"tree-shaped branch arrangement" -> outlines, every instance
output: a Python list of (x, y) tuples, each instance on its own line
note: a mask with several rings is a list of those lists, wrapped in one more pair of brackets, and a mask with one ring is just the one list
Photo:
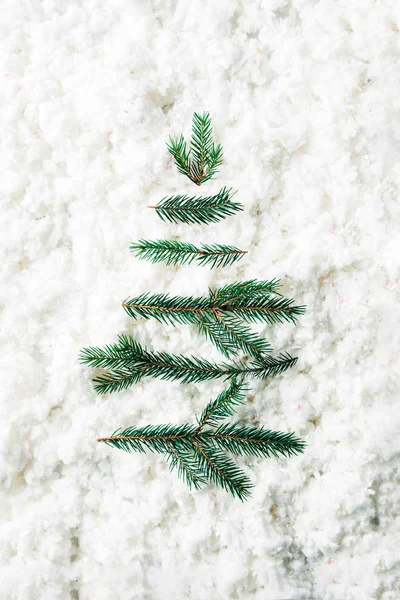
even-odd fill
[(227, 357), (237, 354), (238, 350), (256, 357), (272, 351), (267, 341), (253, 333), (244, 323), (254, 323), (258, 322), (272, 324), (287, 321), (296, 323), (298, 316), (304, 313), (306, 307), (294, 305), (294, 300), (285, 298), (278, 293), (279, 280), (265, 281), (251, 280), (228, 285), (215, 290), (210, 290), (207, 297), (172, 297), (167, 294), (146, 294), (124, 301), (123, 306), (128, 314), (134, 318), (154, 318), (160, 322), (175, 324), (193, 324)]
[(250, 456), (260, 458), (267, 458), (271, 456), (290, 456), (303, 452), (305, 444), (292, 433), (282, 433), (236, 423), (221, 424), (222, 420), (235, 413), (235, 407), (243, 402), (247, 390), (244, 384), (233, 380), (228, 388), (206, 406), (196, 425), (182, 425), (178, 426), (168, 425), (147, 426), (142, 428), (132, 427), (116, 431), (109, 437), (98, 438), (98, 441), (128, 452), (155, 452), (163, 455), (169, 464), (171, 471), (176, 470), (180, 478), (191, 488), (200, 489), (204, 483), (212, 483), (228, 491), (243, 501), (247, 499), (253, 486), (243, 470), (236, 466), (227, 453), (239, 456)]
[[(235, 423), (222, 424), (220, 420), (233, 414), (237, 405), (242, 403), (246, 392), (245, 381), (254, 378), (263, 379), (278, 376), (296, 364), (297, 358), (285, 352), (273, 357), (270, 343), (250, 329), (249, 324), (260, 323), (270, 325), (287, 321), (295, 324), (306, 308), (282, 296), (277, 279), (262, 281), (252, 279), (209, 290), (207, 296), (188, 297), (149, 293), (124, 300), (123, 307), (131, 318), (154, 318), (162, 323), (177, 325), (190, 324), (214, 344), (229, 362), (218, 362), (200, 357), (147, 350), (129, 335), (120, 335), (117, 342), (103, 348), (89, 347), (81, 351), (80, 362), (96, 370), (93, 380), (96, 393), (103, 394), (124, 390), (146, 377), (194, 383), (217, 379), (229, 382), (229, 387), (206, 406), (196, 425), (150, 425), (140, 428), (133, 426), (98, 440), (127, 451), (143, 452), (147, 450), (162, 454), (169, 464), (188, 485), (197, 489), (206, 483), (215, 483), (243, 501), (249, 496), (252, 484), (243, 471), (237, 467), (228, 454), (257, 457), (282, 456), (288, 457), (303, 452), (305, 443), (293, 435)], [(211, 119), (208, 113), (194, 113), (190, 145), (182, 137), (171, 139), (167, 145), (179, 171), (200, 187), (214, 176), (222, 162), (222, 147), (212, 141)], [(213, 268), (226, 267), (240, 260), (247, 252), (236, 247), (222, 244), (204, 244), (196, 245), (178, 240), (141, 240), (131, 245), (131, 251), (140, 259), (174, 265), (196, 264)], [(215, 223), (244, 209), (243, 205), (232, 200), (233, 190), (224, 187), (217, 194), (205, 196), (176, 195), (163, 198), (156, 206), (151, 206), (162, 220), (173, 223), (196, 224)], [(246, 356), (236, 358), (240, 351)]]

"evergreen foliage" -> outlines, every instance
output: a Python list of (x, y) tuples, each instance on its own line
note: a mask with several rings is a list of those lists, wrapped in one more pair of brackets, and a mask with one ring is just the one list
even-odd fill
[[(273, 358), (269, 343), (250, 329), (248, 323), (272, 324), (286, 322), (296, 323), (297, 317), (305, 312), (305, 307), (295, 305), (293, 300), (283, 297), (279, 291), (279, 280), (260, 281), (254, 279), (230, 284), (211, 290), (206, 297), (186, 297), (147, 293), (124, 301), (123, 306), (130, 317), (156, 318), (159, 322), (173, 324), (192, 324), (229, 359), (240, 351), (253, 358), (220, 363), (200, 357), (147, 350), (129, 335), (120, 335), (117, 342), (101, 348), (89, 346), (81, 351), (80, 362), (96, 370), (93, 380), (96, 393), (103, 394), (123, 390), (147, 377), (193, 383), (217, 379), (229, 382), (229, 387), (208, 403), (194, 425), (149, 425), (145, 427), (129, 427), (97, 440), (128, 452), (156, 452), (164, 456), (171, 470), (175, 470), (188, 486), (199, 490), (204, 484), (212, 483), (230, 492), (243, 501), (250, 496), (252, 483), (229, 455), (253, 457), (292, 456), (304, 451), (305, 443), (291, 433), (287, 434), (235, 423), (222, 423), (223, 419), (235, 413), (235, 408), (243, 403), (247, 390), (245, 380), (252, 378), (265, 379), (279, 375), (296, 364), (297, 359), (284, 352)], [(213, 142), (210, 114), (193, 114), (191, 141), (188, 146), (183, 136), (170, 139), (167, 146), (179, 171), (198, 185), (212, 179), (222, 162), (222, 146)], [(163, 240), (141, 240), (130, 247), (137, 257), (154, 263), (165, 262), (169, 265), (197, 264), (211, 268), (228, 266), (241, 259), (246, 252), (232, 246), (217, 244), (197, 246), (187, 242)], [(155, 206), (151, 206), (162, 220), (173, 223), (198, 224), (216, 223), (244, 209), (243, 204), (232, 200), (232, 189), (224, 187), (216, 194), (208, 196), (176, 195), (164, 198)]]
[(193, 115), (192, 126), (192, 133), (189, 151), (183, 135), (176, 139), (171, 137), (167, 145), (169, 152), (173, 157), (178, 170), (199, 186), (213, 177), (217, 172), (219, 167), (222, 163), (223, 158), (221, 145), (215, 145), (212, 139), (212, 132), (211, 119), (208, 111), (201, 114), (195, 112)]
[(176, 195), (164, 198), (156, 206), (149, 206), (149, 208), (155, 209), (158, 215), (163, 221), (167, 221), (175, 223), (198, 224), (205, 224), (218, 222), (235, 213), (244, 209), (241, 203), (232, 201), (233, 194), (231, 189), (224, 187), (215, 195), (204, 197), (200, 197), (184, 195)]
[(198, 247), (186, 242), (179, 241), (159, 240), (139, 240), (139, 242), (132, 243), (130, 247), (131, 251), (140, 259), (148, 260), (154, 263), (164, 262), (168, 265), (181, 265), (190, 264), (195, 261), (202, 266), (209, 266), (210, 268), (225, 267), (241, 259), (247, 252), (232, 246), (217, 244), (210, 245), (202, 244)]
[(293, 300), (285, 298), (278, 293), (279, 280), (265, 281), (250, 280), (227, 285), (219, 289), (209, 290), (208, 297), (191, 297), (171, 296), (167, 294), (143, 294), (135, 298), (127, 299), (123, 304), (124, 309), (133, 318), (154, 318), (163, 323), (196, 325), (199, 331), (209, 339), (226, 357), (235, 356), (240, 349), (243, 353), (258, 357), (272, 350), (266, 340), (253, 333), (249, 327), (242, 323), (265, 323), (272, 324), (287, 321), (296, 323), (298, 316), (304, 313), (305, 306), (295, 306)]
[(154, 377), (166, 380), (178, 380), (184, 383), (192, 383), (218, 379), (228, 380), (236, 377), (266, 379), (283, 373), (297, 362), (297, 358), (291, 356), (287, 353), (281, 353), (275, 358), (268, 355), (264, 355), (250, 362), (239, 361), (227, 363), (221, 363), (193, 356), (189, 357), (161, 352), (150, 351), (144, 348), (130, 336), (120, 334), (117, 344), (109, 345), (103, 348), (93, 347), (84, 348), (80, 355), (80, 361), (84, 364), (93, 368), (105, 370), (94, 377), (95, 391), (100, 394), (119, 391), (127, 388), (136, 383), (145, 377)]
[(233, 414), (237, 405), (243, 403), (247, 389), (244, 383), (233, 379), (229, 387), (207, 405), (197, 422), (197, 426), (187, 424), (178, 426), (170, 425), (147, 426), (142, 428), (132, 427), (115, 431), (111, 436), (97, 439), (111, 446), (129, 452), (155, 452), (163, 455), (169, 464), (171, 470), (177, 470), (179, 476), (191, 488), (200, 489), (202, 485), (210, 482), (226, 490), (243, 501), (249, 497), (253, 486), (249, 479), (227, 454), (265, 458), (272, 456), (290, 456), (304, 452), (305, 443), (291, 433), (287, 434), (249, 426), (241, 426), (237, 423), (220, 424), (221, 420)]

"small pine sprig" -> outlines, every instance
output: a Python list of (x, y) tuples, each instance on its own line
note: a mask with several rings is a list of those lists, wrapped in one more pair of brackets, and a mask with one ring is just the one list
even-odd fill
[(174, 138), (170, 137), (167, 147), (174, 160), (179, 172), (186, 176), (197, 185), (200, 185), (213, 177), (217, 172), (219, 167), (223, 162), (222, 148), (221, 144), (215, 145), (212, 139), (212, 132), (211, 119), (208, 111), (201, 114), (194, 112), (192, 122), (192, 133), (189, 151), (183, 135), (178, 138)]
[(215, 195), (204, 197), (200, 197), (184, 195), (176, 195), (164, 198), (156, 205), (147, 207), (156, 210), (157, 215), (164, 221), (175, 223), (200, 224), (216, 223), (237, 212), (243, 210), (243, 206), (241, 203), (232, 201), (233, 194), (232, 189), (228, 189), (224, 187)]
[(271, 280), (260, 280), (254, 279), (241, 282), (235, 282), (213, 290), (209, 289), (209, 294), (213, 301), (234, 301), (246, 295), (248, 296), (253, 295), (258, 295), (273, 294), (281, 296), (279, 291), (280, 285), (280, 280), (275, 278)]
[(247, 252), (230, 245), (214, 244), (212, 245), (202, 244), (198, 247), (190, 243), (172, 240), (141, 240), (130, 245), (130, 249), (139, 259), (148, 260), (154, 263), (164, 262), (168, 265), (185, 265), (193, 263), (195, 261), (202, 266), (208, 266), (212, 268), (228, 266), (242, 259)]
[(92, 347), (84, 348), (80, 354), (80, 362), (88, 366), (102, 371), (93, 378), (94, 388), (97, 393), (102, 394), (124, 390), (146, 377), (153, 377), (165, 380), (178, 380), (184, 383), (194, 383), (217, 379), (229, 380), (233, 378), (252, 378), (265, 379), (276, 376), (284, 372), (296, 364), (297, 358), (291, 356), (287, 353), (282, 353), (275, 357), (265, 355), (249, 363), (242, 361), (226, 363), (221, 363), (197, 357), (190, 357), (162, 352), (150, 351), (144, 348), (130, 336), (120, 334), (117, 344), (108, 345), (104, 348)]
[(179, 172), (185, 175), (190, 178), (190, 162), (189, 158), (190, 150), (188, 151), (185, 139), (182, 134), (179, 138), (175, 139), (171, 137), (167, 146), (170, 153), (173, 156), (175, 164), (177, 167)]
[(228, 358), (237, 355), (239, 351), (254, 357), (260, 357), (272, 351), (272, 348), (267, 340), (252, 332), (248, 326), (244, 325), (237, 319), (231, 316), (223, 316), (220, 314), (214, 314), (200, 313), (196, 323), (198, 331), (214, 344), (223, 355)]
[(271, 351), (269, 344), (263, 339), (252, 332), (244, 323), (254, 323), (258, 322), (272, 324), (287, 321), (297, 323), (297, 317), (305, 312), (305, 306), (294, 306), (294, 301), (281, 296), (278, 291), (279, 280), (265, 281), (250, 280), (227, 285), (219, 289), (209, 290), (209, 297), (192, 297), (170, 296), (166, 294), (143, 294), (135, 298), (127, 299), (122, 305), (130, 317), (137, 318), (154, 318), (160, 322), (174, 324), (193, 324), (227, 357), (237, 354), (238, 350), (256, 357)]
[(200, 489), (202, 485), (210, 482), (224, 489), (244, 502), (251, 494), (252, 484), (245, 474), (226, 454), (258, 457), (283, 456), (287, 457), (304, 452), (305, 442), (295, 437), (293, 432), (288, 434), (255, 427), (241, 426), (236, 423), (218, 425), (221, 420), (233, 414), (237, 405), (243, 403), (247, 390), (244, 383), (233, 380), (229, 387), (207, 405), (197, 422), (197, 426), (187, 424), (178, 426), (170, 425), (147, 426), (142, 428), (132, 427), (116, 431), (109, 437), (98, 438), (98, 441), (127, 452), (144, 452), (149, 451), (159, 453), (165, 457), (171, 470), (177, 470), (179, 477), (191, 488)]
[(197, 420), (198, 425), (197, 432), (201, 432), (207, 424), (208, 427), (215, 427), (221, 420), (234, 414), (238, 405), (243, 405), (247, 392), (248, 394), (249, 389), (247, 385), (244, 381), (238, 381), (237, 379), (233, 379), (229, 387), (219, 394), (216, 399), (209, 402)]

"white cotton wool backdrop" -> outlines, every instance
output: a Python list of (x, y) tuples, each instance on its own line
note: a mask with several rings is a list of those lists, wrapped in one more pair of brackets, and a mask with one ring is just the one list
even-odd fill
[[(0, 600), (399, 600), (399, 368), (400, 4), (394, 0), (191, 0), (1, 0), (0, 9), (1, 234), (0, 239), (1, 432), (0, 439)], [(241, 462), (255, 485), (252, 498), (244, 504), (213, 485), (191, 493), (157, 454), (128, 454), (97, 443), (96, 438), (128, 425), (190, 422), (221, 389), (221, 381), (191, 385), (149, 379), (119, 394), (95, 395), (89, 371), (77, 362), (81, 347), (111, 343), (120, 332), (129, 332), (153, 349), (219, 358), (217, 350), (188, 327), (129, 320), (120, 305), (125, 298), (148, 291), (176, 294), (205, 294), (209, 286), (247, 279), (282, 279), (284, 292), (308, 308), (297, 327), (286, 324), (261, 329), (277, 351), (287, 351), (299, 357), (296, 367), (273, 380), (253, 382), (249, 402), (238, 411), (242, 422), (295, 433), (308, 443), (303, 456)], [(147, 207), (169, 194), (200, 191), (173, 166), (164, 144), (170, 135), (189, 134), (193, 111), (211, 113), (215, 139), (223, 144), (225, 160), (216, 179), (200, 188), (212, 193), (224, 185), (235, 188), (245, 211), (211, 226), (166, 225)], [(234, 244), (250, 252), (240, 263), (213, 271), (196, 266), (174, 267), (140, 261), (129, 252), (129, 244), (141, 238)]]

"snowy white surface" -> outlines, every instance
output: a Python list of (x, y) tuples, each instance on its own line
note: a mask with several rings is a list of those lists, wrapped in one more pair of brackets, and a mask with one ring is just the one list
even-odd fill
[[(151, 0), (2, 0), (0, 5), (1, 181), (1, 267), (0, 300), (1, 348), (1, 599), (79, 600), (397, 600), (399, 596), (398, 380), (399, 366), (400, 5), (394, 0), (245, 0)], [(244, 467), (257, 487), (246, 505), (211, 487), (191, 494), (157, 455), (129, 455), (96, 443), (96, 437), (131, 424), (191, 421), (221, 388), (220, 382), (189, 385), (148, 380), (124, 393), (102, 397), (93, 393), (89, 371), (78, 364), (78, 352), (84, 345), (104, 345), (126, 330), (154, 349), (219, 356), (190, 326), (175, 329), (152, 322), (130, 322), (119, 304), (125, 297), (147, 291), (204, 293), (210, 284), (253, 278), (281, 277), (286, 292), (309, 308), (297, 327), (286, 325), (263, 329), (277, 350), (286, 350), (300, 356), (295, 368), (273, 381), (254, 383), (249, 403), (239, 411), (243, 421), (299, 434), (309, 445), (304, 455), (288, 460), (252, 460)], [(189, 133), (192, 111), (210, 110), (216, 139), (224, 145), (225, 162), (217, 179), (202, 188), (212, 192), (227, 184), (237, 190), (246, 212), (213, 226), (167, 226), (145, 207), (170, 192), (199, 191), (172, 167), (164, 144), (170, 134)], [(234, 243), (250, 251), (245, 260), (225, 270), (212, 271), (196, 266), (175, 268), (141, 262), (128, 252), (130, 241), (174, 236), (190, 241)]]

